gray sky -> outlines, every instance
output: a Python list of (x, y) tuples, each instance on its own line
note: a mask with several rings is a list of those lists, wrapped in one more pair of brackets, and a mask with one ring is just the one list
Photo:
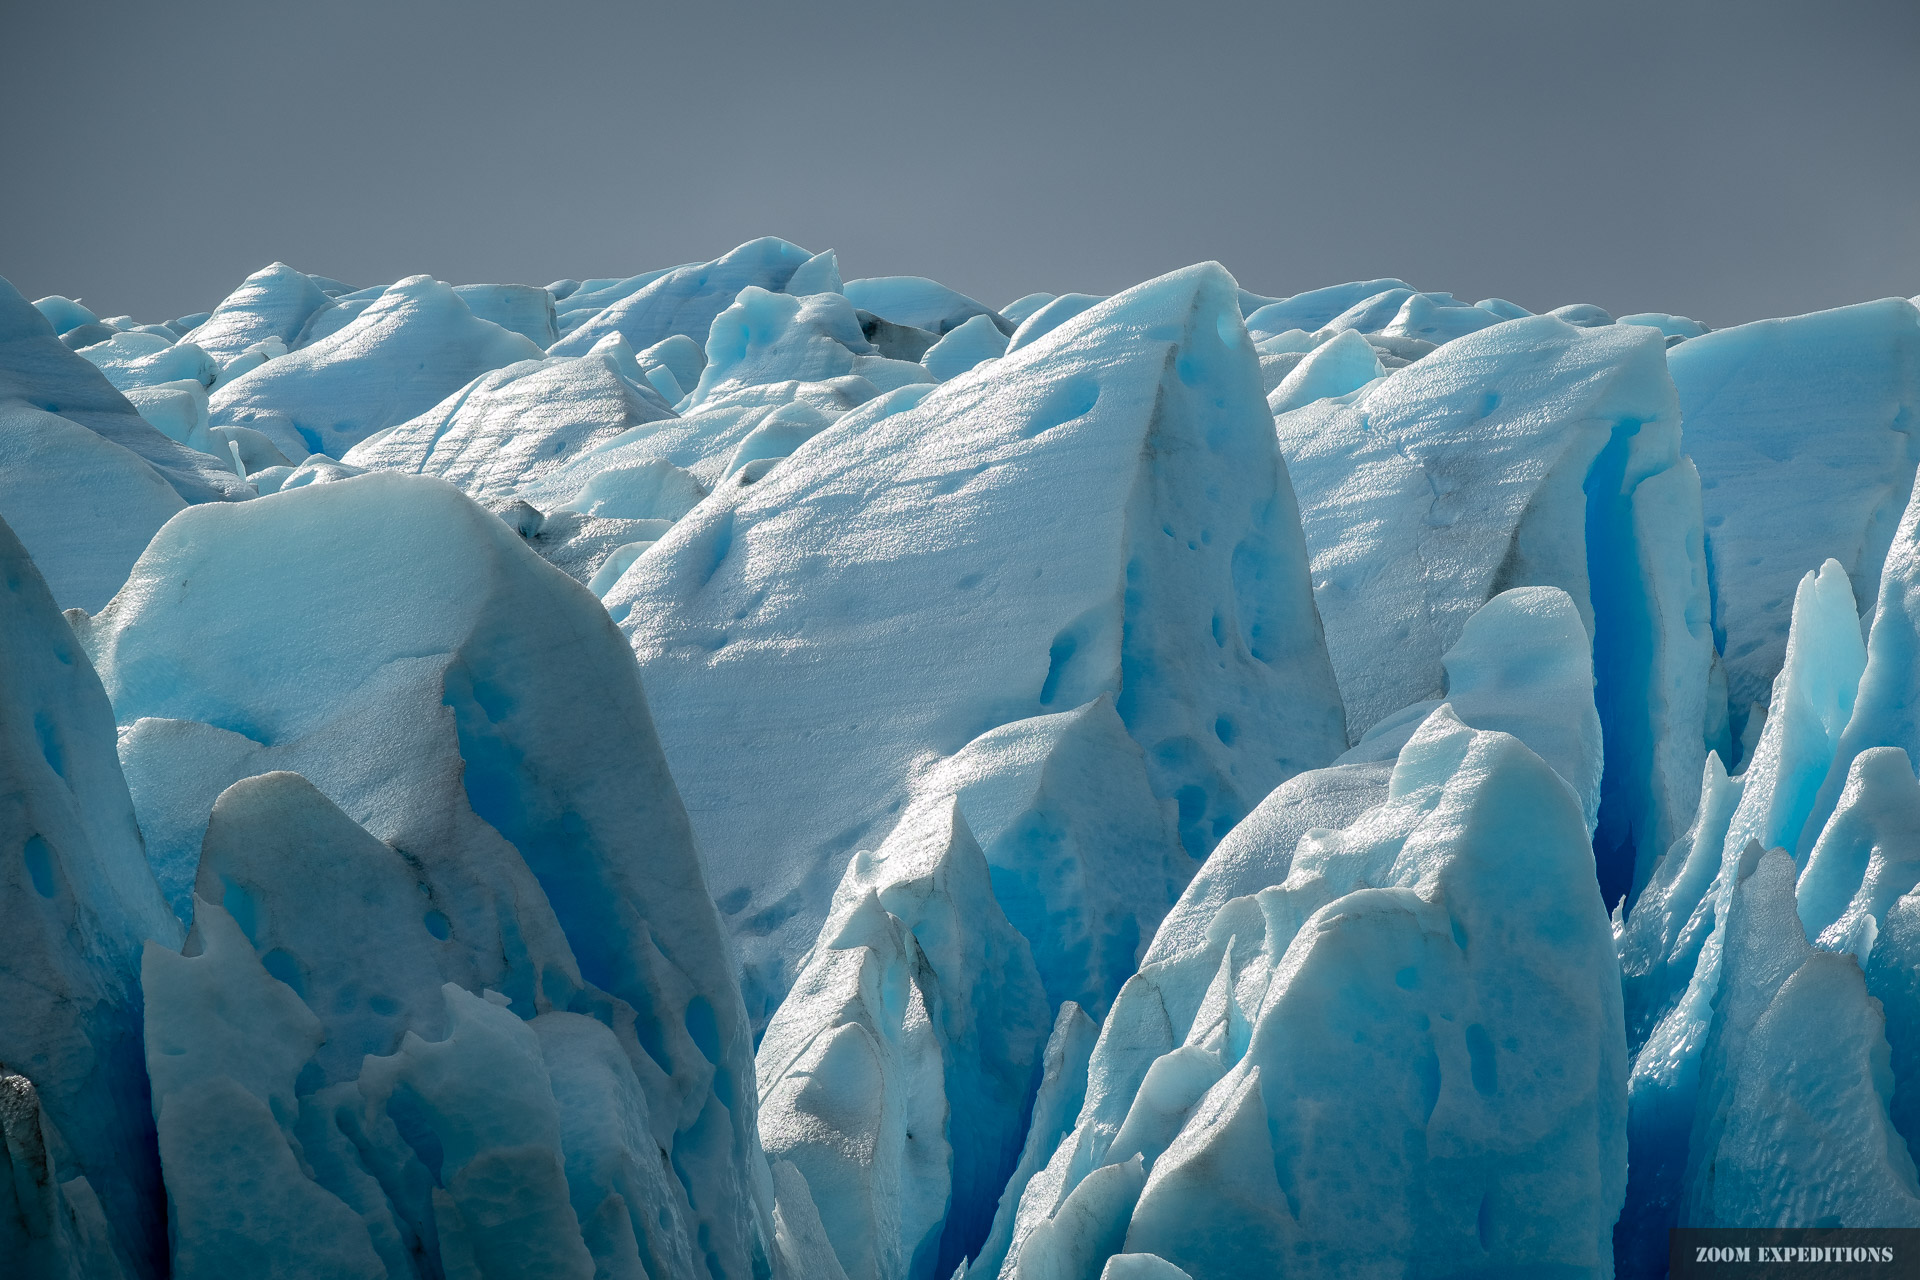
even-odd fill
[(1536, 310), (1580, 300), (1622, 311), (1672, 310), (1719, 325), (1920, 290), (1920, 3), (1531, 0), (1526, 3), (1187, 3), (661, 4), (406, 0), (153, 4), (0, 0), (0, 269), (31, 298), (57, 291), (148, 320), (209, 308), (250, 271), (276, 259), (365, 286), (424, 271), (455, 282), (613, 276), (712, 256), (759, 234), (838, 251), (846, 275), (929, 274), (996, 306), (1030, 290), (1109, 292), (1191, 261), (1218, 258), (1251, 290), (1278, 295), (1354, 278), (1393, 275), (1468, 299), (1501, 295)]

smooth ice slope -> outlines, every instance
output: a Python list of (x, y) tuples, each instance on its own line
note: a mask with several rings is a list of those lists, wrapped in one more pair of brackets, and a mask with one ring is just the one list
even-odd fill
[(1509, 586), (1552, 585), (1569, 593), (1593, 636), (1599, 710), (1609, 750), (1596, 847), (1603, 889), (1614, 899), (1630, 891), (1679, 833), (1694, 810), (1705, 739), (1723, 720), (1708, 703), (1712, 648), (1697, 476), (1680, 449), (1680, 419), (1659, 333), (1642, 327), (1579, 329), (1547, 316), (1507, 322), (1463, 337), (1376, 383), (1352, 401), (1322, 399), (1276, 420), (1312, 558), (1315, 594), (1355, 741), (1390, 710), (1440, 693), (1441, 656), (1479, 604)]
[(1673, 349), (1668, 358), (1683, 414), (1685, 447), (1700, 470), (1708, 555), (1713, 577), (1716, 638), (1726, 663), (1729, 698), (1736, 731), (1755, 703), (1764, 706), (1783, 659), (1793, 590), (1801, 575), (1831, 557), (1841, 563), (1863, 608), (1877, 597), (1881, 568), (1920, 461), (1920, 312), (1899, 298), (1784, 319), (1767, 320), (1696, 337)]
[(957, 326), (925, 353), (921, 361), (935, 377), (943, 381), (967, 372), (985, 361), (997, 358), (1006, 353), (1009, 337), (994, 324), (993, 317), (984, 314), (974, 316)]
[(184, 505), (251, 494), (225, 464), (181, 446), (150, 425), (93, 364), (63, 346), (45, 317), (0, 278), (0, 513), (31, 552), (62, 607), (99, 608), (114, 592), (153, 532)]
[(481, 374), (523, 360), (541, 358), (542, 350), (526, 338), (476, 316), (450, 287), (421, 274), (396, 282), (339, 332), (268, 362), (215, 391), (211, 405), (214, 425), (246, 425), (310, 451), (337, 457), (374, 432), (412, 418)]
[(563, 336), (570, 333), (587, 320), (597, 315), (613, 302), (629, 297), (647, 285), (672, 272), (675, 268), (660, 268), (623, 278), (599, 278), (580, 282), (568, 280), (555, 282), (546, 287), (555, 299), (556, 321)]
[(0, 399), (0, 516), (18, 526), (19, 536), (35, 553), (35, 560), (62, 607), (98, 608), (111, 598), (154, 532), (187, 504), (155, 469), (130, 451), (64, 417), (38, 410), (20, 399)]
[[(475, 942), (501, 973), (497, 986), (523, 1017), (585, 1001), (621, 1026), (628, 1006), (652, 1109), (718, 1274), (749, 1275), (759, 1201), (749, 1181), (753, 1151), (750, 1040), (681, 804), (658, 751), (636, 674), (619, 635), (591, 595), (542, 563), (507, 525), (437, 479), (374, 474), (287, 491), (252, 503), (192, 509), (161, 531), (112, 605), (80, 626), (123, 726), (122, 754), (139, 790), (201, 819), (231, 782), (275, 769), (298, 771), (357, 823), (461, 889), (443, 927)], [(178, 846), (155, 851), (163, 865), (193, 859), (199, 843), (190, 821), (173, 822)], [(518, 903), (518, 926), (489, 903)]]
[(1258, 308), (1246, 316), (1247, 328), (1258, 339), (1297, 329), (1309, 332), (1319, 331), (1354, 306), (1367, 300), (1397, 290), (1404, 291), (1403, 296), (1411, 293), (1411, 287), (1398, 279), (1381, 279), (1332, 286), (1306, 291)]
[(1113, 696), (1122, 722), (1144, 751), (1154, 794), (1173, 803), (1188, 852), (1203, 855), (1270, 787), (1339, 750), (1341, 718), (1308, 589), (1293, 503), (1230, 277), (1209, 265), (1172, 274), (1113, 299), (982, 372), (944, 385), (896, 412), (879, 400), (814, 436), (763, 479), (721, 488), (630, 569), (607, 601), (629, 632), (706, 857), (711, 882), (741, 950), (753, 1015), (769, 1013), (824, 918), (834, 884), (855, 849), (874, 846), (902, 813), (915, 771), (999, 725)]
[(31, 304), (47, 319), (59, 336), (74, 330), (98, 322), (98, 317), (91, 310), (75, 300), (59, 295), (52, 295), (35, 301)]
[(252, 274), (200, 324), (186, 334), (183, 340), (199, 347), (224, 366), (254, 345), (270, 338), (291, 346), (314, 313), (331, 307), (333, 302), (314, 279), (278, 261)]
[(1346, 330), (1314, 349), (1292, 368), (1268, 395), (1269, 407), (1278, 415), (1320, 399), (1347, 396), (1383, 376), (1385, 372), (1373, 347), (1357, 333)]
[(1422, 339), (1438, 345), (1498, 323), (1505, 317), (1485, 308), (1456, 302), (1450, 294), (1416, 293), (1406, 299), (1389, 323), (1378, 331), (1385, 336)]
[[(48, 1212), (61, 1215), (60, 1202), (92, 1209), (133, 1277), (163, 1275), (165, 1230), (141, 1045), (138, 952), (149, 937), (177, 945), (179, 926), (167, 913), (143, 857), (140, 833), (114, 751), (112, 713), (100, 683), (20, 541), (0, 521), (0, 929), (7, 955), (0, 967), (0, 1065), (31, 1084), (0, 1084), (13, 1160), (25, 1156), (28, 1136), (49, 1148), (63, 1184), (46, 1189)], [(22, 1167), (0, 1197), (0, 1211), (31, 1185), (32, 1169)]]
[(603, 346), (581, 357), (523, 361), (482, 375), (426, 412), (355, 445), (341, 460), (367, 469), (403, 471), (441, 476), (477, 499), (506, 498), (532, 486), (585, 451), (632, 428), (673, 417), (671, 410), (644, 379), (630, 349)]
[(1091, 309), (1107, 299), (1103, 296), (1078, 293), (1069, 293), (1052, 298), (1023, 321), (1010, 337), (1007, 350), (1011, 352), (1036, 342), (1069, 320)]

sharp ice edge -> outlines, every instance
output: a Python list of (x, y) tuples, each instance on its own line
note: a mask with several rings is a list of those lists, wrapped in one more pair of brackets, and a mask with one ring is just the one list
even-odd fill
[(1715, 332), (1681, 316), (1463, 301), (1380, 279), (1264, 299), (1207, 264), (1111, 296), (1029, 294), (999, 311), (921, 276), (844, 280), (838, 257), (763, 238), (707, 263), (544, 287), (408, 279), (364, 290), (273, 263), (209, 312), (152, 325), (0, 286), (0, 793), (0, 903), (11, 946), (0, 994), (0, 1117), (10, 1171), (0, 1253), (34, 1276), (1121, 1278), (1396, 1272), (1415, 1254), (1449, 1273), (1660, 1276), (1670, 1225), (1920, 1225), (1920, 689), (1920, 505), (1915, 492), (1920, 313), (1899, 298)]

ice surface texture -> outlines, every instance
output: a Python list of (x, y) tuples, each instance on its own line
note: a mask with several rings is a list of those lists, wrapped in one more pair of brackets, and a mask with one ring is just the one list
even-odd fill
[(862, 842), (877, 843), (904, 812), (915, 774), (999, 726), (1108, 697), (1142, 752), (1152, 797), (1173, 803), (1181, 843), (1199, 859), (1273, 786), (1341, 749), (1342, 715), (1308, 588), (1298, 520), (1231, 281), (1219, 268), (1196, 268), (1152, 282), (1085, 313), (1038, 342), (912, 400), (874, 400), (816, 435), (763, 480), (741, 471), (630, 568), (606, 601), (629, 632), (718, 896), (740, 946), (751, 1014), (769, 1014), (825, 918), (834, 885)]
[(27, 547), (61, 607), (99, 608), (110, 598), (155, 530), (185, 505), (243, 495), (245, 487), (226, 464), (174, 442), (148, 422), (96, 367), (64, 346), (49, 322), (5, 281), (0, 279), (0, 514)]
[(1736, 735), (1756, 703), (1764, 709), (1783, 658), (1794, 587), (1803, 573), (1831, 557), (1841, 563), (1864, 610), (1877, 596), (1880, 572), (1920, 459), (1920, 312), (1895, 298), (1801, 317), (1764, 321), (1706, 335), (1674, 348), (1668, 359), (1681, 402), (1687, 447), (1701, 469), (1708, 555), (1715, 582), (1715, 639), (1724, 656)]
[(272, 263), (208, 311), (155, 325), (0, 286), (0, 1264), (7, 1277), (749, 1280), (1226, 1280), (1251, 1275), (1661, 1276), (1669, 1226), (1920, 1224), (1920, 499), (1915, 499), (1920, 310), (1899, 298), (1713, 332), (1684, 316), (1467, 300), (1380, 278), (1265, 298), (1206, 263), (1113, 294), (1031, 293), (998, 309), (918, 275), (846, 279), (838, 256), (766, 237), (704, 262), (542, 285), (406, 279), (362, 288)]
[[(674, 1197), (627, 1207), (687, 1248), (712, 1254), (716, 1274), (749, 1275), (756, 1241), (751, 1043), (716, 916), (624, 642), (595, 599), (529, 552), (512, 530), (440, 480), (376, 474), (204, 510), (205, 523), (171, 523), (106, 611), (77, 623), (115, 698), (125, 764), (166, 843), (151, 852), (181, 911), (186, 883), (199, 891), (194, 936), (232, 924), (249, 944), (204, 977), (305, 998), (319, 1023), (278, 1084), (306, 1098), (351, 1088), (364, 1054), (407, 1054), (408, 1033), (443, 1037), (485, 989), (522, 1017), (588, 1015), (624, 1067), (600, 1086), (638, 1098), (636, 1162), (644, 1173), (671, 1157)], [(259, 847), (263, 836), (219, 838), (219, 817), (231, 807), (310, 829), (275, 858)], [(433, 1237), (436, 1214), (404, 1198), (364, 1208), (375, 1239)], [(196, 1041), (201, 996), (147, 1005), (150, 1062), (157, 1032)], [(177, 1079), (184, 1108), (206, 1107), (226, 1062), (210, 1054), (202, 1072)], [(318, 1101), (322, 1141), (345, 1142), (336, 1103)], [(294, 788), (277, 801), (237, 793), (275, 777)], [(378, 955), (383, 971), (358, 982), (350, 969), (359, 953)], [(173, 983), (173, 960), (150, 953), (147, 980)], [(452, 1099), (449, 1123), (477, 1123), (463, 1108), (492, 1104)], [(476, 1041), (444, 1050), (487, 1058), (486, 1032)], [(527, 1088), (548, 1089), (537, 1048)], [(331, 567), (317, 580), (291, 569), (316, 560)], [(394, 1179), (424, 1176), (397, 1155)], [(235, 1033), (275, 1040), (240, 1018)], [(351, 930), (337, 921), (379, 913)]]
[[(1608, 750), (1596, 842), (1601, 882), (1610, 902), (1640, 883), (1693, 813), (1704, 746), (1716, 723), (1708, 691), (1712, 645), (1697, 474), (1681, 450), (1681, 420), (1660, 334), (1638, 325), (1583, 330), (1551, 317), (1532, 317), (1480, 329), (1361, 389), (1282, 413), (1277, 421), (1287, 465), (1300, 499), (1319, 609), (1355, 740), (1394, 708), (1441, 693), (1441, 656), (1478, 605), (1507, 586), (1551, 585), (1569, 593), (1593, 639), (1597, 701)], [(1304, 374), (1335, 349), (1331, 343), (1288, 376)]]
[(145, 861), (131, 800), (113, 753), (113, 715), (100, 683), (20, 541), (0, 522), (0, 790), (0, 928), (6, 939), (0, 986), (0, 1090), (7, 1131), (8, 1194), (0, 1198), (0, 1249), (24, 1249), (34, 1236), (50, 1276), (85, 1257), (73, 1235), (106, 1237), (117, 1266), (136, 1278), (164, 1274), (166, 1229), (141, 1045), (138, 955), (146, 938), (177, 945), (181, 931), (164, 907)]

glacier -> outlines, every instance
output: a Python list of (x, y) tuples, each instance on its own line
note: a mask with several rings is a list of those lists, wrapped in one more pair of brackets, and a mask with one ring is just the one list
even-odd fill
[(766, 236), (702, 261), (557, 282), (341, 281), (272, 262), (197, 313), (151, 324), (0, 282), (0, 1269), (29, 1279), (1222, 1280), (1249, 1275), (1663, 1277), (1669, 1227), (1920, 1226), (1920, 308), (1901, 297), (1715, 329), (1681, 315), (1466, 299), (1385, 277), (1259, 295), (1205, 262), (1108, 294), (1035, 291), (997, 307), (926, 276), (847, 277), (840, 254)]
[[(791, 967), (821, 928), (835, 884), (862, 840), (883, 836), (904, 812), (915, 774), (1002, 724), (1108, 697), (1144, 756), (1151, 799), (1172, 804), (1182, 846), (1198, 859), (1272, 786), (1338, 750), (1342, 715), (1308, 589), (1297, 517), (1230, 279), (1214, 267), (1173, 274), (1088, 311), (1031, 345), (923, 393), (915, 383), (867, 401), (805, 441), (764, 477), (749, 463), (630, 567), (605, 600), (630, 635), (654, 711), (740, 952), (751, 1015), (762, 1019), (791, 984)], [(810, 363), (815, 345), (796, 342), (795, 362)]]

